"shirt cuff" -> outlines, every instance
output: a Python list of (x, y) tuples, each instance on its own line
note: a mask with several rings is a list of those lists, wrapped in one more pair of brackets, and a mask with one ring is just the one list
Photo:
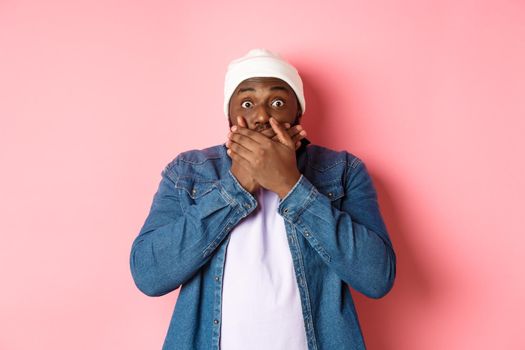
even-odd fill
[(280, 215), (292, 222), (295, 222), (298, 217), (315, 199), (319, 193), (313, 184), (302, 174), (301, 174), (300, 178), (284, 198), (279, 201), (278, 212)]
[(247, 214), (253, 210), (257, 206), (257, 202), (256, 198), (241, 185), (236, 178), (232, 173), (230, 168), (227, 173), (227, 176), (223, 177), (220, 182), (220, 192), (222, 195), (231, 205), (238, 206), (242, 214)]

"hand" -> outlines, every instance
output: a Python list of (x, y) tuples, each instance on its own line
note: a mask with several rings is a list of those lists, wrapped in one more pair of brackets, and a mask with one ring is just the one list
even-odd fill
[[(285, 127), (286, 131), (292, 139), (295, 145), (295, 149), (297, 150), (301, 145), (301, 141), (300, 140), (306, 137), (307, 133), (300, 124), (294, 126), (290, 128), (290, 123), (284, 123), (286, 124), (281, 124)], [(275, 141), (279, 142), (279, 138), (277, 134), (272, 130), (272, 136), (269, 137), (274, 141)]]
[[(294, 126), (290, 128), (290, 123), (283, 123), (284, 126), (287, 132), (290, 136), (294, 142), (296, 150), (301, 146), (300, 140), (306, 137), (307, 133), (305, 129), (299, 124)], [(237, 118), (238, 124), (244, 127), (247, 127), (247, 124), (243, 116), (238, 116)], [(271, 136), (263, 135), (268, 137), (275, 141), (279, 141), (278, 136), (272, 128)], [(229, 139), (230, 134), (228, 134)], [(225, 145), (228, 147), (228, 144)]]
[(270, 118), (270, 125), (278, 138), (277, 142), (262, 134), (249, 129), (240, 124), (232, 127), (232, 132), (227, 143), (228, 149), (228, 153), (232, 159), (232, 168), (234, 162), (243, 169), (243, 178), (252, 178), (261, 186), (276, 193), (282, 198), (289, 192), (301, 176), (296, 163), (296, 146), (285, 128), (277, 121), (273, 118)]
[[(231, 171), (236, 178), (244, 189), (253, 194), (261, 187), (249, 174), (236, 160), (232, 158), (232, 162)], [(238, 116), (237, 119), (238, 124), (244, 126), (242, 127), (247, 127), (247, 123), (242, 116)], [(229, 144), (230, 143), (226, 142), (226, 147), (229, 148)], [(228, 135), (228, 139), (230, 138), (231, 132)]]
[[(249, 176), (248, 172), (244, 168), (240, 166), (238, 162), (232, 159), (232, 164), (231, 169), (232, 173), (240, 183), (244, 189), (253, 194), (261, 187), (254, 179)], [(307, 136), (306, 131), (303, 129), (301, 125), (296, 125), (290, 128), (290, 124), (285, 122), (284, 126), (287, 132), (292, 139), (295, 143), (296, 151), (301, 145), (300, 140)], [(260, 134), (269, 138), (274, 141), (279, 142), (279, 137), (272, 128), (272, 135), (268, 136), (264, 134)], [(238, 116), (237, 119), (238, 125), (247, 128), (247, 124), (243, 116)], [(227, 142), (225, 147), (229, 148), (229, 143)], [(228, 135), (228, 139), (231, 135), (231, 131)]]
[(239, 163), (232, 158), (231, 172), (235, 177), (244, 189), (253, 194), (261, 187), (249, 174)]

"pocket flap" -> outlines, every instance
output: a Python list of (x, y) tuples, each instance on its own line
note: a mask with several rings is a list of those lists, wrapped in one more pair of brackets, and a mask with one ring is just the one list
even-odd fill
[(196, 199), (204, 195), (212, 190), (215, 184), (215, 181), (211, 180), (200, 179), (192, 177), (179, 177), (178, 181), (176, 182), (175, 186), (184, 190), (188, 193), (191, 198)]
[(317, 186), (316, 185), (317, 190), (328, 198), (332, 201), (336, 200), (344, 196), (345, 192), (343, 187), (340, 181), (336, 180), (338, 181), (324, 182), (322, 183)]

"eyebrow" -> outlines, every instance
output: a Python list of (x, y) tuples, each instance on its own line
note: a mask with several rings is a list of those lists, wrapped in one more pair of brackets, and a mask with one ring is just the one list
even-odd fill
[[(285, 86), (279, 85), (275, 86), (273, 86), (269, 89), (272, 90), (282, 90), (288, 92), (288, 90)], [(241, 92), (251, 91), (255, 91), (255, 89), (250, 87), (245, 87), (247, 88), (240, 88), (237, 93), (238, 94), (243, 93)]]

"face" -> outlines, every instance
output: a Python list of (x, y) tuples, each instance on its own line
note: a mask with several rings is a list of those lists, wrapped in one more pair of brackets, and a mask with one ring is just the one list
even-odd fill
[(247, 123), (248, 128), (262, 133), (268, 136), (275, 135), (269, 122), (269, 118), (274, 117), (279, 123), (290, 123), (291, 126), (299, 124), (302, 112), (294, 91), (287, 83), (280, 79), (271, 77), (257, 77), (247, 79), (237, 86), (231, 97), (229, 107), (229, 121), (230, 127), (237, 124), (237, 116), (243, 116)]

